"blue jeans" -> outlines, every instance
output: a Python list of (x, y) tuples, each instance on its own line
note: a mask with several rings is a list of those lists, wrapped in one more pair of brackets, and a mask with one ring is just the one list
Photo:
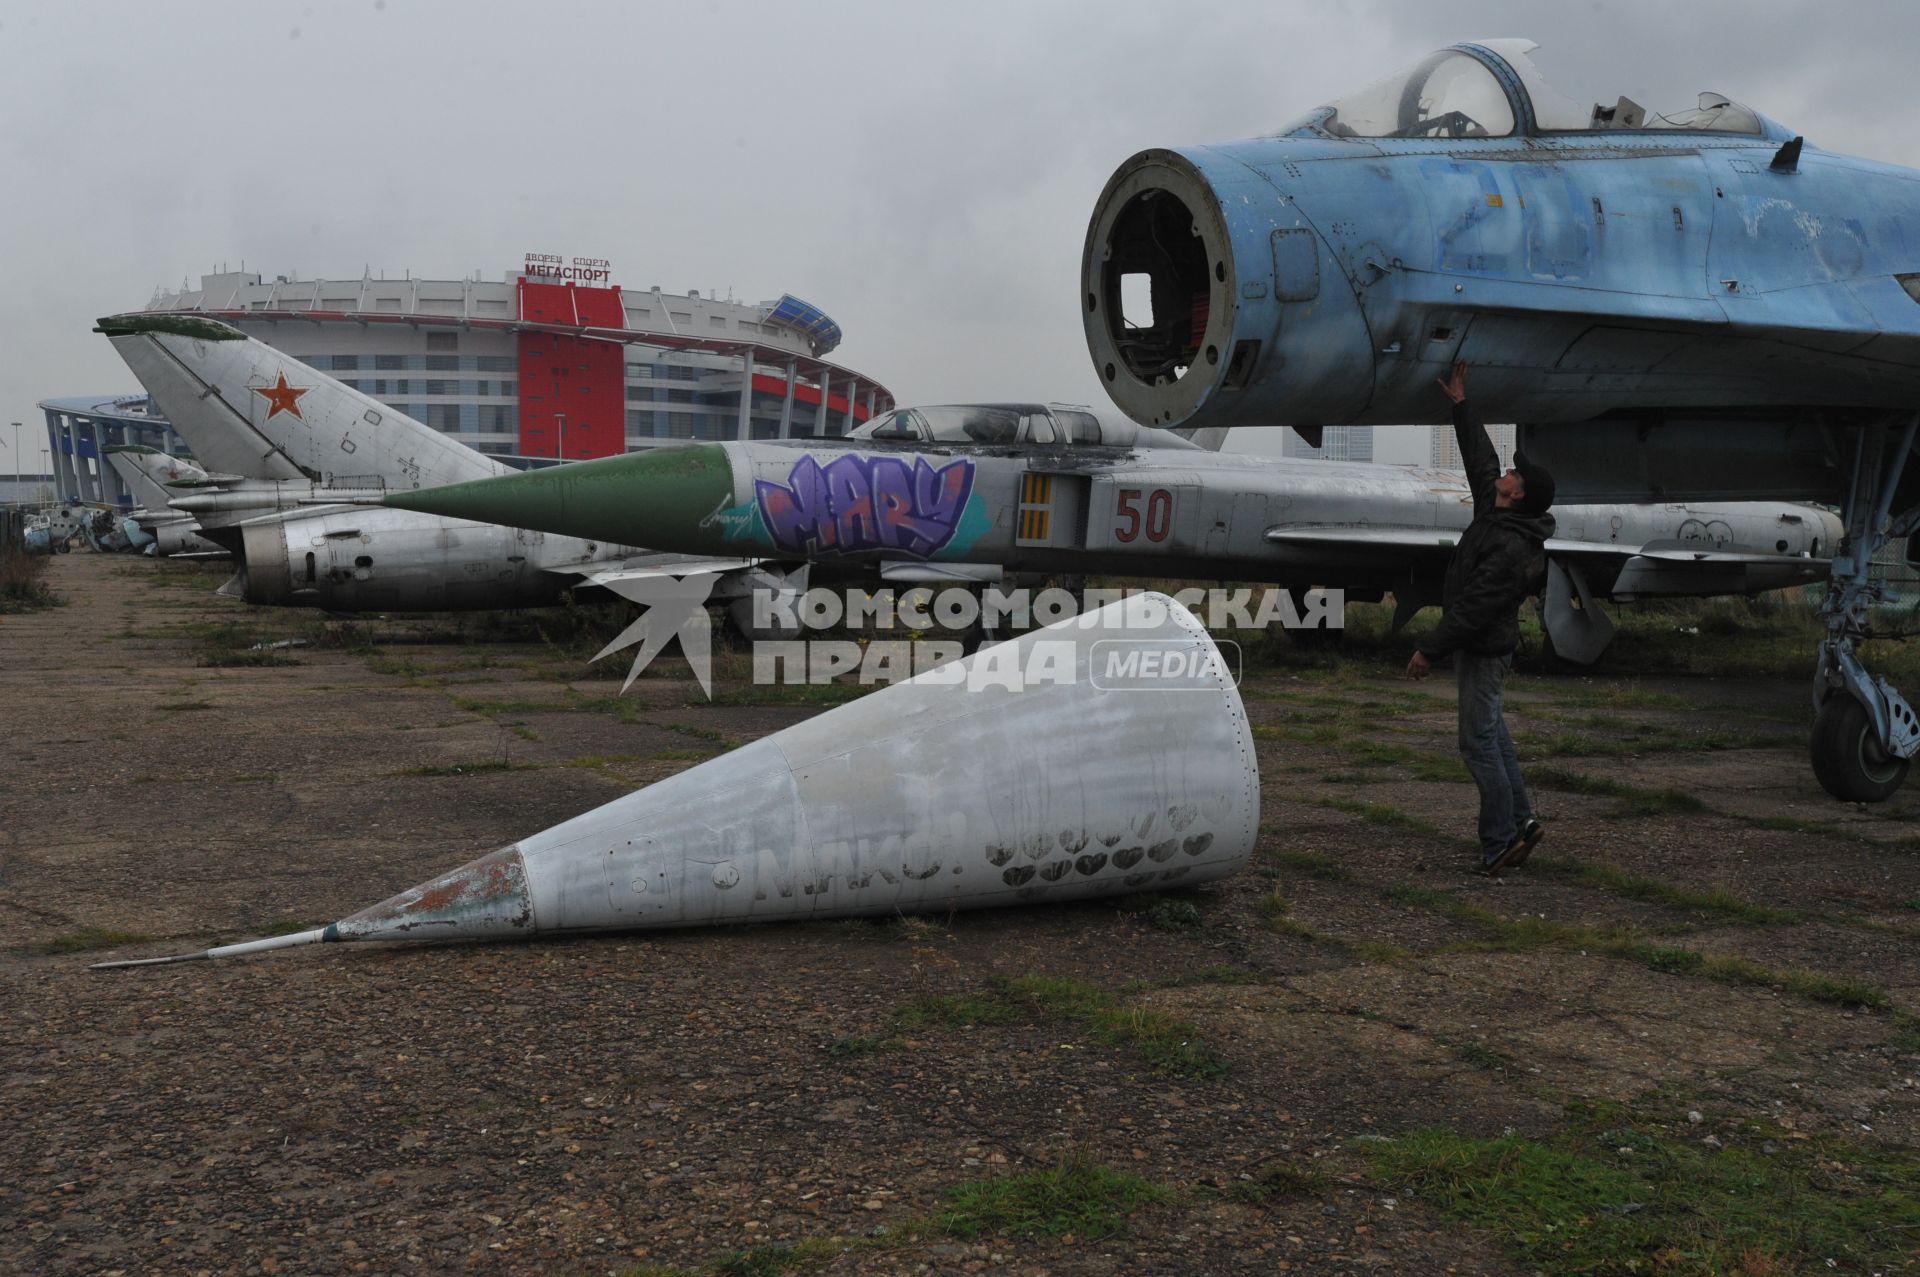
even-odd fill
[(1502, 686), (1513, 656), (1476, 656), (1458, 651), (1454, 657), (1458, 679), (1458, 744), (1464, 762), (1479, 789), (1480, 800), (1478, 835), (1484, 856), (1505, 851), (1532, 816), (1531, 802), (1522, 778), (1515, 749), (1502, 714)]

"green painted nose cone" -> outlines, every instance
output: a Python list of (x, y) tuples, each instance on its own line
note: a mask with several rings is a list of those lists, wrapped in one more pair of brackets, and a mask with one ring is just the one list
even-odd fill
[(716, 445), (691, 445), (587, 461), (477, 481), (390, 495), (383, 503), (390, 507), (666, 551), (696, 553), (719, 547), (718, 530), (700, 528), (701, 522), (717, 508), (733, 501), (732, 467), (725, 449)]

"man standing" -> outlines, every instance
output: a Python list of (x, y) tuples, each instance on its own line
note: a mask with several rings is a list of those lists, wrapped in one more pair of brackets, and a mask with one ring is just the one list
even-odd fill
[(1439, 386), (1453, 404), (1454, 426), (1474, 502), (1474, 518), (1461, 537), (1445, 578), (1442, 623), (1420, 643), (1406, 670), (1412, 678), (1423, 678), (1437, 661), (1452, 654), (1458, 677), (1459, 749), (1479, 791), (1480, 872), (1492, 875), (1523, 863), (1545, 832), (1533, 814), (1502, 708), (1502, 689), (1518, 640), (1519, 603), (1543, 586), (1546, 570), (1544, 544), (1556, 527), (1548, 510), (1554, 498), (1554, 481), (1547, 471), (1516, 451), (1513, 467), (1502, 474), (1487, 430), (1466, 402), (1466, 364), (1459, 363)]

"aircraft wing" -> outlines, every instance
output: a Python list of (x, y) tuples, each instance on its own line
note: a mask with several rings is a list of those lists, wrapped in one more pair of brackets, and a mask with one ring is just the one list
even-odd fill
[[(1635, 545), (1551, 537), (1544, 545), (1548, 555), (1578, 559), (1624, 561), (1639, 558), (1665, 563), (1740, 564), (1825, 563), (1821, 560), (1733, 545), (1679, 540), (1653, 541)], [(1337, 548), (1449, 552), (1459, 543), (1459, 530), (1403, 527), (1320, 525), (1316, 526), (1273, 526), (1264, 535), (1269, 544), (1302, 548)]]
[(635, 556), (616, 563), (603, 559), (543, 565), (544, 571), (584, 577), (583, 584), (612, 587), (615, 583), (667, 577), (683, 577), (702, 574), (718, 574), (743, 570), (758, 565), (762, 560), (739, 558), (719, 558), (661, 553)]
[(1437, 553), (1450, 553), (1459, 540), (1459, 531), (1454, 529), (1350, 525), (1282, 525), (1268, 529), (1264, 537), (1269, 543), (1280, 546), (1312, 550), (1366, 550), (1429, 551)]
[[(1544, 545), (1550, 560), (1565, 567), (1585, 569), (1581, 581), (1591, 580), (1604, 598), (1693, 597), (1724, 593), (1747, 593), (1808, 583), (1825, 577), (1828, 560), (1803, 555), (1778, 553), (1741, 545), (1672, 540), (1649, 541), (1639, 545), (1551, 537)], [(1264, 536), (1272, 545), (1347, 559), (1372, 554), (1443, 556), (1452, 552), (1461, 534), (1455, 529), (1334, 525), (1284, 526), (1271, 527)]]
[(944, 562), (896, 561), (880, 564), (879, 573), (882, 581), (892, 584), (965, 584), (992, 583), (1002, 581), (1005, 569), (999, 564)]
[(1546, 546), (1550, 554), (1572, 556), (1606, 554), (1616, 558), (1639, 559), (1669, 564), (1770, 565), (1789, 563), (1807, 563), (1822, 567), (1828, 560), (1795, 554), (1787, 554), (1729, 543), (1720, 544), (1682, 540), (1650, 541), (1637, 547), (1603, 543), (1550, 539)]

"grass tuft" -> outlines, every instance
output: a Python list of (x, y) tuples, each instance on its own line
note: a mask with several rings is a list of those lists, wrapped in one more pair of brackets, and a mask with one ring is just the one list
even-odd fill
[(1160, 1010), (1123, 1005), (1116, 996), (1079, 981), (1045, 976), (1033, 975), (995, 981), (985, 993), (965, 995), (926, 995), (912, 999), (895, 1013), (894, 1024), (900, 1029), (1010, 1024), (1047, 1016), (1075, 1023), (1097, 1041), (1133, 1050), (1145, 1058), (1154, 1073), (1164, 1076), (1211, 1078), (1227, 1073), (1227, 1060), (1202, 1040), (1193, 1026)]
[(1720, 921), (1759, 926), (1790, 925), (1800, 920), (1796, 913), (1769, 906), (1754, 904), (1717, 889), (1702, 891), (1682, 887), (1657, 878), (1634, 874), (1606, 862), (1574, 861), (1543, 857), (1533, 862), (1540, 870), (1645, 903), (1663, 905)]
[(460, 776), (501, 771), (537, 769), (537, 764), (517, 764), (501, 760), (488, 760), (444, 765), (430, 765), (404, 769), (391, 773), (395, 776), (422, 777)]
[(50, 954), (68, 954), (149, 942), (154, 938), (145, 934), (128, 932), (102, 927), (84, 927), (55, 937), (36, 947), (39, 952)]
[(1204, 920), (1199, 907), (1189, 900), (1163, 898), (1156, 901), (1147, 908), (1146, 917), (1152, 925), (1161, 930), (1172, 932), (1190, 932), (1202, 927)]
[(1298, 1165), (1290, 1163), (1274, 1163), (1263, 1168), (1258, 1172), (1233, 1181), (1224, 1193), (1229, 1199), (1252, 1205), (1264, 1205), (1274, 1200), (1318, 1196), (1332, 1186), (1329, 1177), (1311, 1165)]
[(1371, 1153), (1371, 1175), (1394, 1189), (1419, 1195), (1443, 1214), (1486, 1230), (1517, 1258), (1554, 1272), (1749, 1274), (1839, 1270), (1857, 1272), (1894, 1269), (1911, 1261), (1913, 1236), (1920, 1230), (1920, 1161), (1907, 1151), (1885, 1151), (1820, 1137), (1804, 1141), (1768, 1140), (1766, 1127), (1745, 1123), (1718, 1148), (1613, 1104), (1575, 1104), (1564, 1130), (1542, 1141), (1523, 1137), (1479, 1138), (1431, 1128), (1375, 1146)]
[(1111, 1170), (1076, 1152), (1068, 1152), (1055, 1166), (966, 1183), (949, 1192), (947, 1204), (928, 1217), (931, 1228), (963, 1240), (989, 1235), (1020, 1237), (1057, 1237), (1069, 1234), (1096, 1239), (1121, 1232), (1133, 1211), (1169, 1200), (1169, 1191), (1134, 1175)]

